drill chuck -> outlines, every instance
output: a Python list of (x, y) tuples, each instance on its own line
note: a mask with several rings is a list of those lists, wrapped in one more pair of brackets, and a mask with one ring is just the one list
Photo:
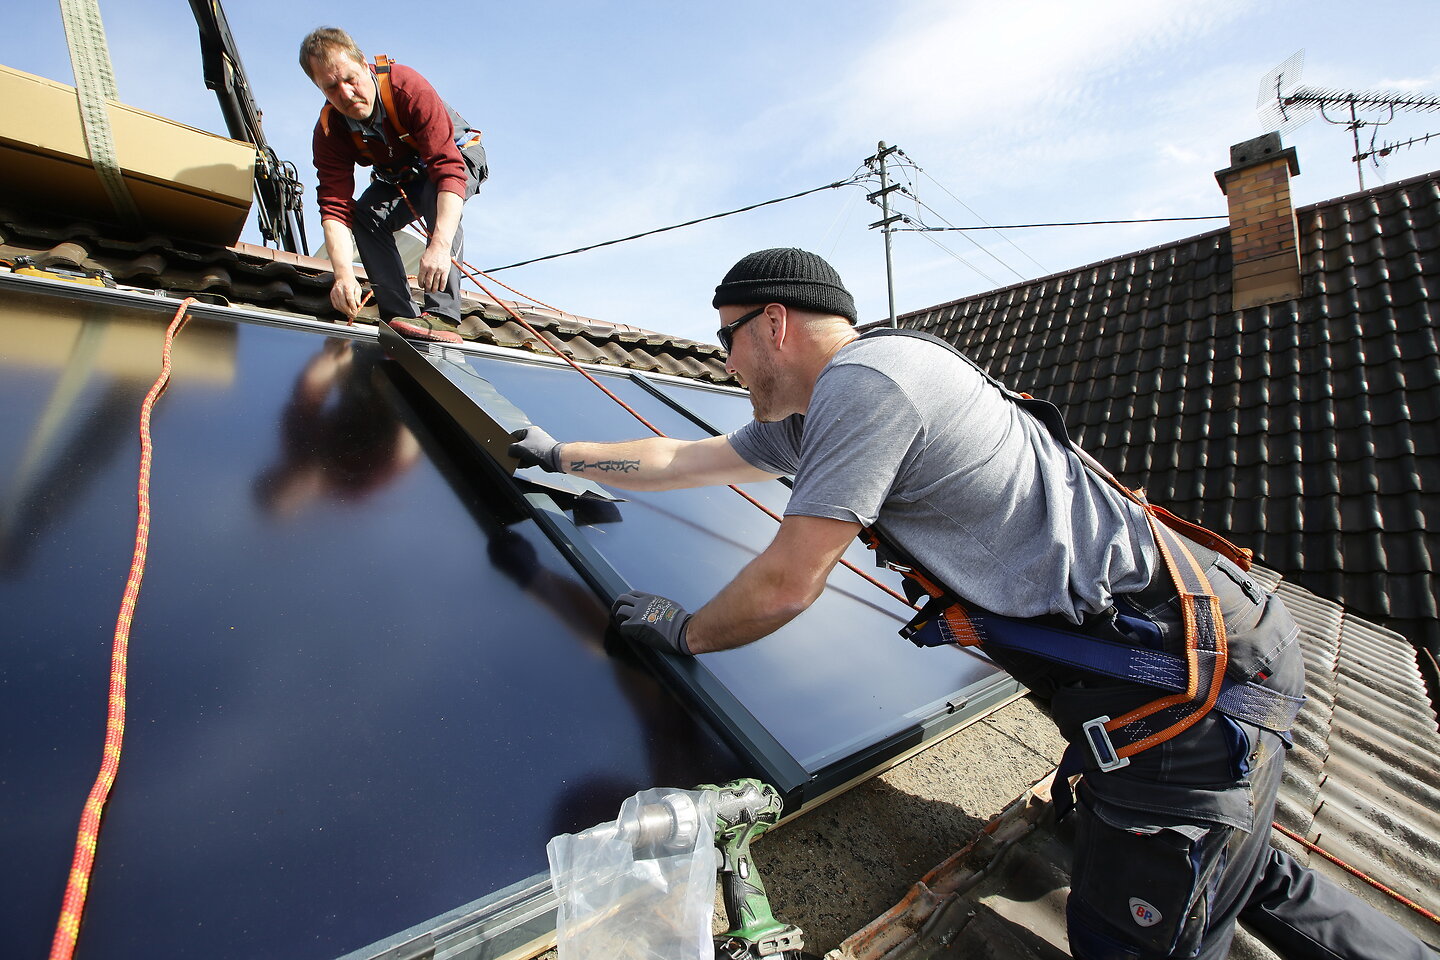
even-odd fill
[(677, 792), (666, 796), (659, 802), (637, 805), (625, 811), (623, 816), (608, 828), (609, 837), (631, 844), (642, 858), (659, 856), (693, 847), (700, 829), (700, 811), (696, 803), (688, 794)]

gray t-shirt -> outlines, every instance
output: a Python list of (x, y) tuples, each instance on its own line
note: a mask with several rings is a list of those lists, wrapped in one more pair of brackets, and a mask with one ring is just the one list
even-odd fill
[(807, 412), (776, 423), (751, 423), (728, 436), (732, 447), (749, 463), (768, 472), (795, 475), (795, 485), (785, 514), (824, 517), (873, 524), (966, 601), (996, 613), (1021, 618), (1058, 614), (1075, 622), (1110, 605), (1112, 596), (1137, 591), (1148, 584), (1157, 561), (1153, 540), (1142, 511), (1090, 471), (1035, 418), (1006, 397), (975, 368), (943, 347), (907, 335), (860, 339), (840, 349), (820, 375)]

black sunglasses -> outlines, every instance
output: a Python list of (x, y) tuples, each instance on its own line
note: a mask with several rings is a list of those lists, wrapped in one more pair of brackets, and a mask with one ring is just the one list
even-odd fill
[(741, 326), (763, 313), (769, 304), (757, 308), (743, 315), (734, 321), (719, 328), (717, 335), (720, 344), (727, 354), (732, 350), (734, 332)]

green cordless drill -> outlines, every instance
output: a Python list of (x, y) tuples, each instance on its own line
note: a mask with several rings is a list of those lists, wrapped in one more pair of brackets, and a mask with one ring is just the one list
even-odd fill
[(782, 799), (774, 788), (756, 779), (741, 779), (721, 786), (702, 784), (698, 790), (715, 792), (716, 798), (715, 843), (721, 855), (719, 878), (729, 930), (716, 938), (716, 957), (728, 960), (745, 958), (800, 957), (803, 950), (803, 934), (797, 926), (779, 922), (773, 915), (763, 883), (751, 861), (750, 844), (779, 821), (782, 810)]

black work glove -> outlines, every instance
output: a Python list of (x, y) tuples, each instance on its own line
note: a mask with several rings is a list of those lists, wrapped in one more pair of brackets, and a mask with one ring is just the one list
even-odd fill
[(509, 438), (511, 442), (508, 448), (509, 455), (517, 459), (521, 467), (538, 466), (547, 471), (558, 473), (562, 472), (559, 461), (560, 443), (538, 426), (531, 425), (512, 432)]
[(621, 595), (612, 605), (611, 616), (622, 636), (663, 652), (691, 656), (685, 636), (691, 615), (672, 600), (654, 594), (632, 591)]

